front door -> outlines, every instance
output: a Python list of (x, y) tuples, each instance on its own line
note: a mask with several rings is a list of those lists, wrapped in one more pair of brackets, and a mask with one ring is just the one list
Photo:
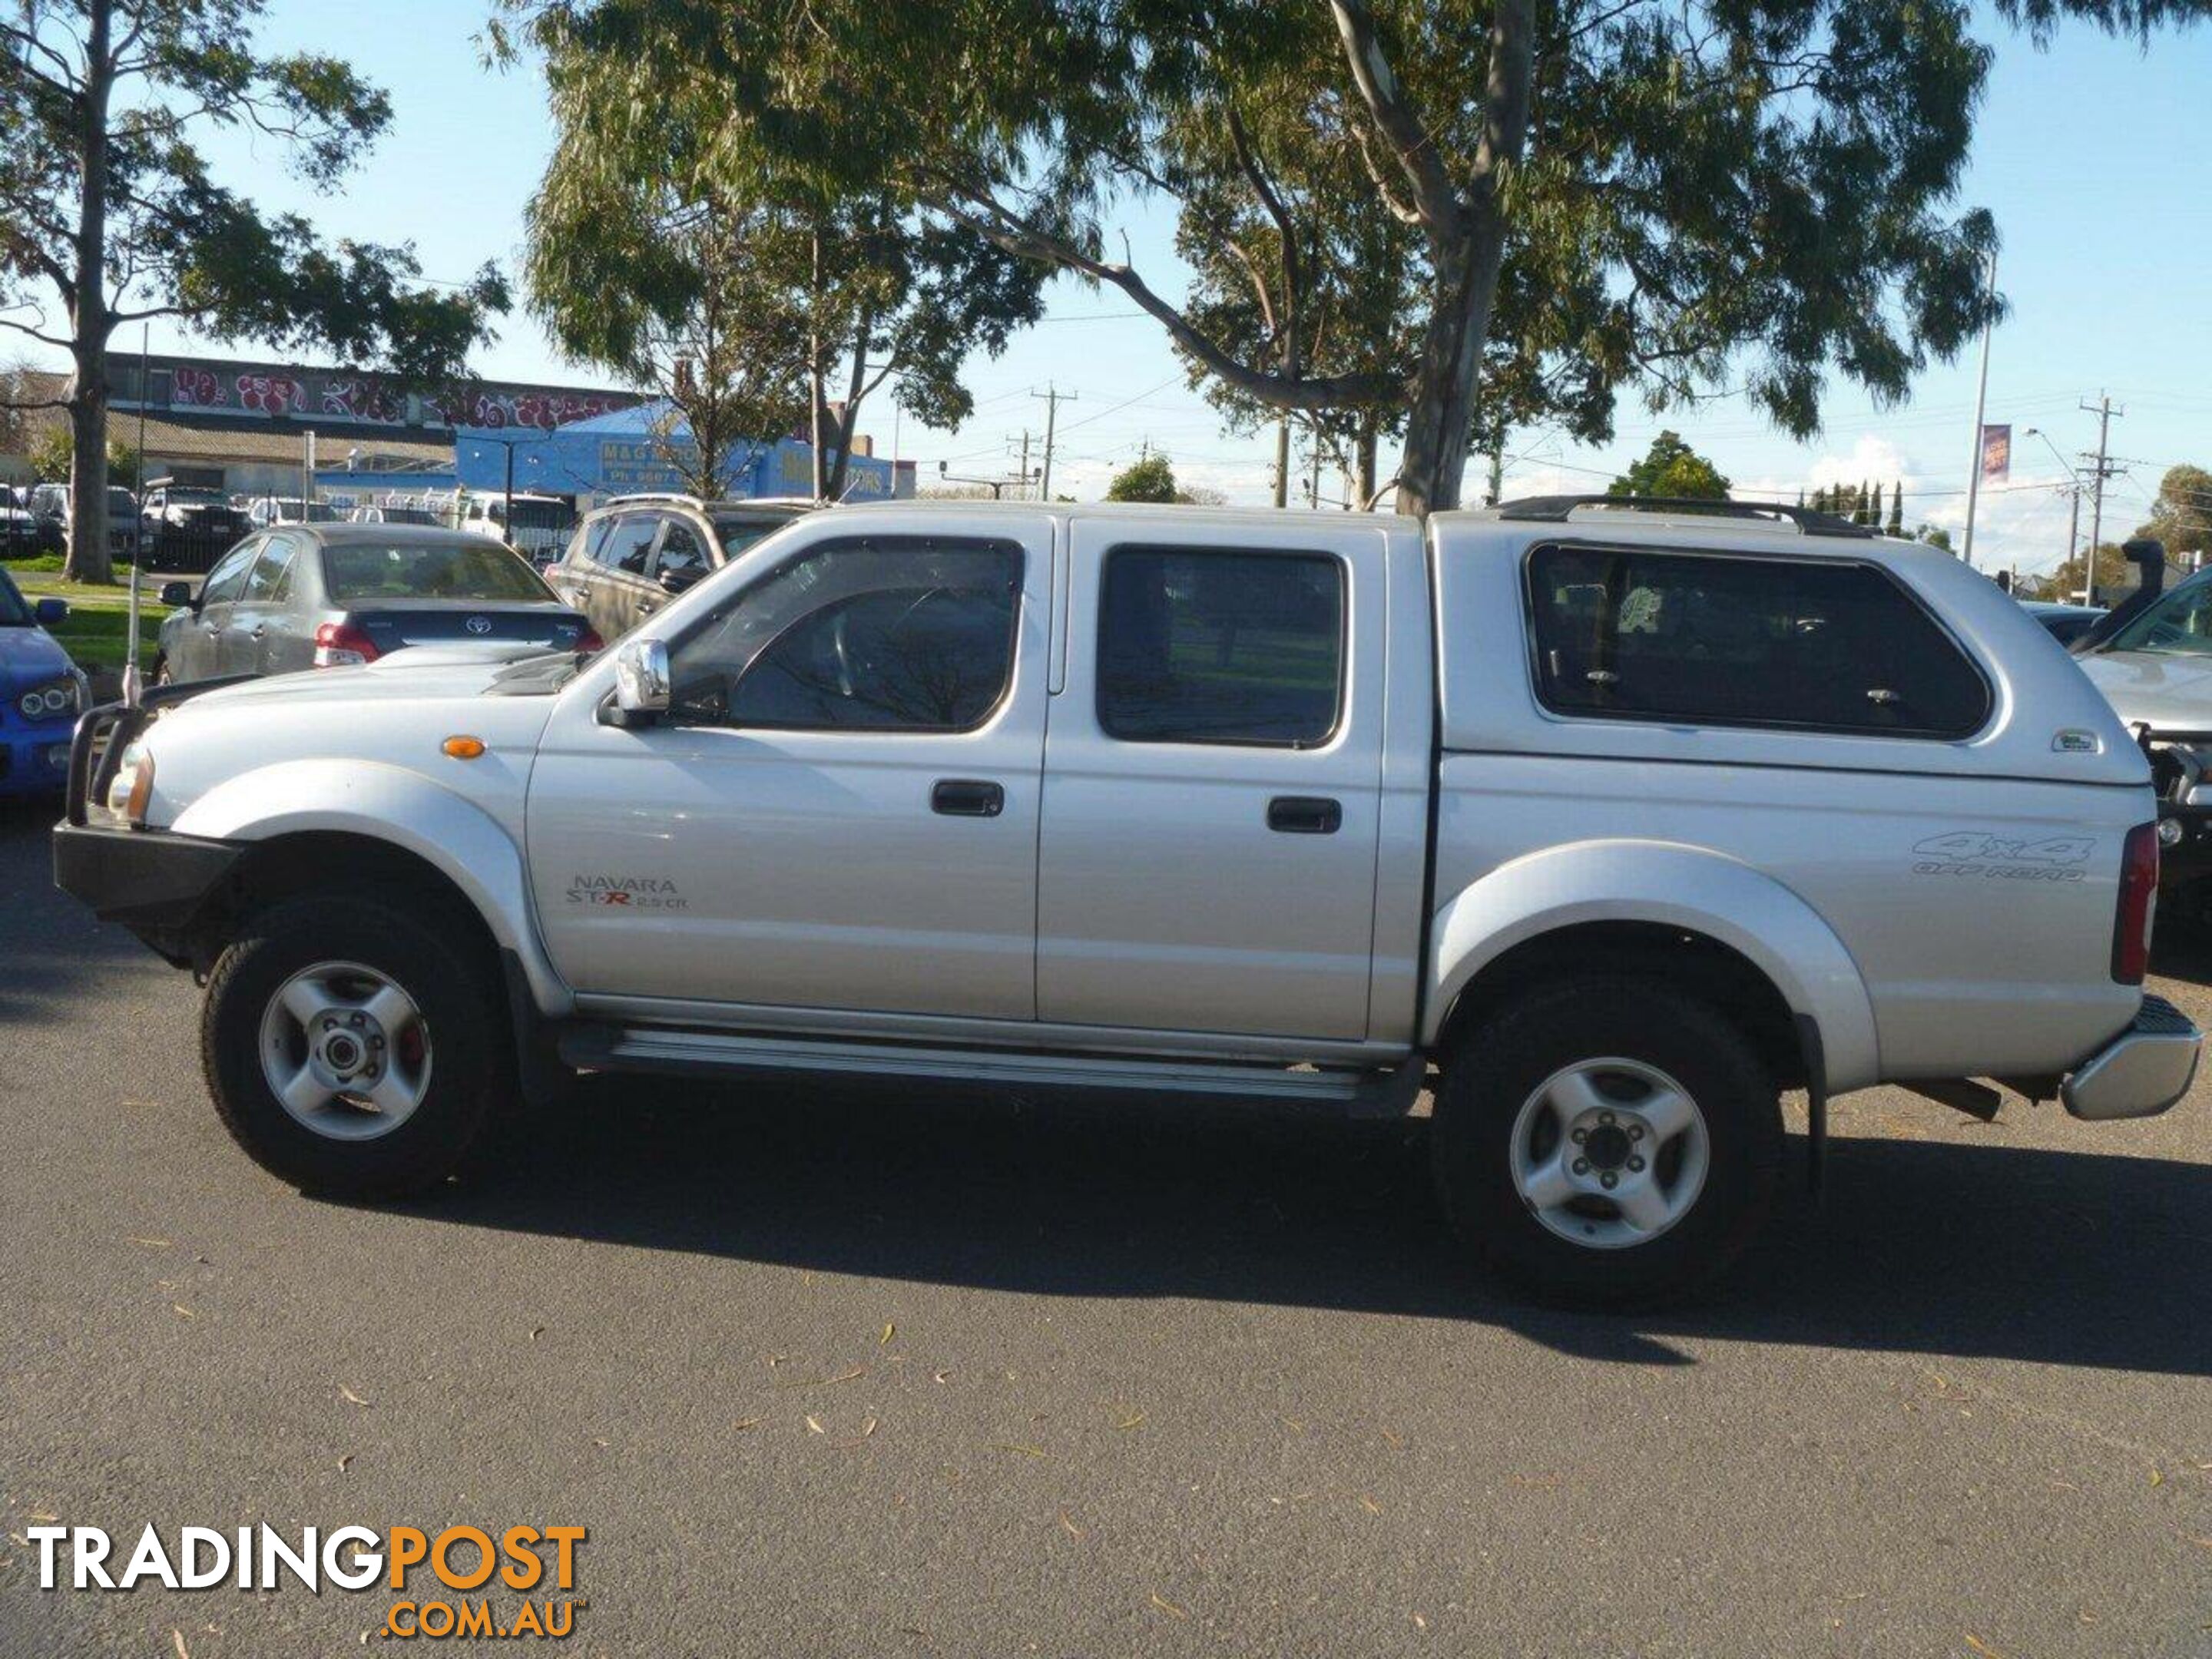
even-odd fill
[(556, 967), (578, 992), (670, 1004), (754, 1005), (1022, 1020), (1033, 1018), (1036, 879), (1052, 550), (1050, 522), (948, 519), (929, 537), (842, 532), (827, 514), (821, 532), (669, 623), (674, 707), (659, 724), (629, 730), (599, 723), (608, 676), (595, 673), (556, 708), (532, 775), (526, 834), (537, 908)]
[(1104, 520), (1075, 523), (1066, 689), (1053, 702), (1040, 863), (1039, 1018), (1050, 1023), (1358, 1041), (1367, 1035), (1383, 738), (1385, 539), (1377, 531), (1286, 516), (1279, 544), (1256, 544), (1250, 531), (1193, 517), (1149, 536)]
[(211, 678), (223, 672), (226, 638), (234, 605), (242, 593), (249, 574), (264, 544), (264, 538), (257, 537), (240, 544), (215, 565), (200, 587), (198, 602), (187, 624), (179, 633), (169, 666), (172, 678), (180, 681)]
[(266, 535), (237, 600), (231, 606), (219, 639), (219, 672), (224, 675), (261, 674), (270, 672), (270, 639), (272, 632), (282, 629), (290, 588), (291, 566), (299, 548), (294, 534), (279, 531)]

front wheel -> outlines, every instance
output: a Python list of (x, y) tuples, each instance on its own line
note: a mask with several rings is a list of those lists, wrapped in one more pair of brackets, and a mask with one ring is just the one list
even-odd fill
[(219, 960), (209, 984), (202, 1019), (203, 1067), (221, 1119), (241, 1147), (265, 1169), (306, 1191), (351, 1199), (383, 1200), (422, 1190), (460, 1171), (515, 1091), (506, 1021), (482, 963), (467, 941), (409, 908), (405, 901), (308, 896), (285, 901), (255, 916)]
[(1644, 981), (1592, 978), (1542, 988), (1489, 1018), (1451, 1054), (1437, 1103), (1431, 1143), (1440, 1197), (1455, 1226), (1482, 1263), (1538, 1297), (1583, 1305), (1621, 1305), (1659, 1300), (1693, 1289), (1720, 1273), (1765, 1219), (1780, 1164), (1782, 1134), (1776, 1085), (1741, 1031), (1704, 1001)]

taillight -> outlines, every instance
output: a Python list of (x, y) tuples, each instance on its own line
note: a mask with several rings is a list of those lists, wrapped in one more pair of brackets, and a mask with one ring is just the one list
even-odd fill
[(318, 667), (357, 665), (372, 662), (380, 655), (378, 646), (364, 629), (349, 621), (321, 623), (315, 631), (313, 664)]
[(2142, 984), (2148, 970), (2152, 917), (2159, 880), (2160, 856), (2156, 823), (2145, 823), (2130, 830), (2124, 842), (2112, 958), (2112, 975), (2116, 983)]
[(576, 642), (575, 650), (583, 654), (596, 653), (605, 648), (605, 641), (596, 630), (587, 628)]

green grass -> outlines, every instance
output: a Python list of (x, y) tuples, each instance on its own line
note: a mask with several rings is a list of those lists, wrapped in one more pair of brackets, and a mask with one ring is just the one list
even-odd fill
[[(90, 585), (67, 580), (59, 574), (59, 560), (51, 555), (44, 558), (9, 562), (6, 567), (27, 601), (56, 597), (69, 602), (71, 614), (49, 630), (85, 671), (119, 672), (127, 650), (129, 589), (125, 584)], [(157, 599), (158, 580), (149, 578), (140, 586), (141, 627), (139, 659), (142, 671), (149, 672), (156, 650), (158, 629), (167, 612)]]

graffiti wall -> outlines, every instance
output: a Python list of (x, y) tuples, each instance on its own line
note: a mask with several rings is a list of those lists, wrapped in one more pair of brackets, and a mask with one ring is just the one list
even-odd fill
[[(340, 426), (510, 428), (544, 431), (632, 406), (640, 400), (631, 394), (487, 383), (442, 394), (415, 393), (380, 377), (335, 370), (269, 368), (254, 366), (171, 360), (152, 374), (153, 405), (187, 412), (229, 414), (241, 419), (289, 419)], [(136, 398), (118, 392), (113, 405), (131, 407)]]

